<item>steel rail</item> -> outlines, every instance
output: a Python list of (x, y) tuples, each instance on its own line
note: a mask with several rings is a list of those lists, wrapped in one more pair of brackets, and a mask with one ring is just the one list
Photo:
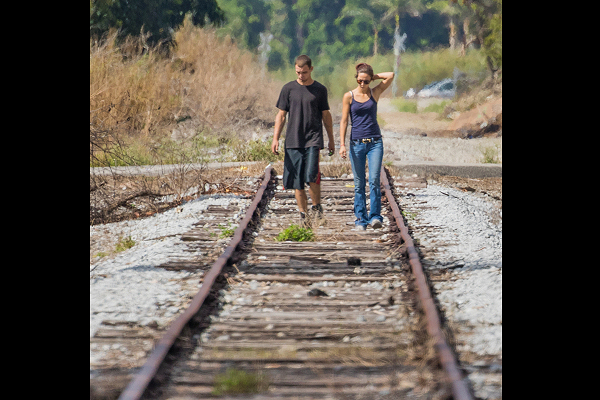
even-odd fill
[(406, 246), (406, 250), (419, 294), (419, 298), (425, 313), (428, 334), (435, 340), (435, 348), (438, 354), (440, 363), (445, 372), (452, 389), (454, 400), (474, 400), (466, 384), (463, 379), (457, 364), (456, 359), (446, 341), (441, 328), (440, 317), (430, 292), (417, 250), (415, 249), (413, 241), (404, 222), (398, 205), (392, 193), (384, 166), (381, 166), (381, 180), (383, 184), (386, 196), (390, 205), (402, 238)]
[(205, 276), (201, 287), (190, 303), (187, 309), (172, 323), (167, 331), (157, 343), (154, 349), (140, 370), (120, 395), (118, 400), (138, 400), (142, 397), (174, 343), (185, 327), (200, 309), (209, 293), (216, 279), (227, 264), (238, 246), (241, 242), (244, 232), (263, 198), (264, 193), (272, 176), (272, 164), (265, 169), (265, 175), (263, 181), (256, 194), (244, 217), (235, 231), (233, 237), (221, 256), (215, 261)]
[[(217, 278), (229, 261), (242, 239), (244, 232), (263, 198), (264, 194), (272, 175), (272, 164), (265, 169), (265, 177), (245, 215), (235, 232), (228, 246), (223, 253), (213, 264), (205, 276), (201, 287), (184, 313), (179, 316), (171, 325), (165, 334), (158, 342), (146, 362), (121, 394), (118, 400), (137, 400), (141, 399), (165, 358), (183, 329), (197, 313), (203, 304)], [(415, 278), (420, 300), (426, 316), (428, 334), (435, 339), (435, 347), (441, 364), (451, 385), (454, 400), (469, 400), (473, 399), (462, 377), (455, 358), (442, 333), (439, 315), (434, 303), (414, 244), (403, 221), (401, 213), (391, 190), (383, 165), (381, 172), (384, 189), (402, 238), (406, 246), (406, 252)]]

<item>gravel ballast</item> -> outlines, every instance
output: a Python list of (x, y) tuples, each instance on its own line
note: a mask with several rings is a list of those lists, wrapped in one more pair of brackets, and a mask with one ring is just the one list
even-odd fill
[(488, 399), (502, 398), (501, 374), (502, 370), (502, 216), (501, 203), (484, 194), (467, 192), (430, 183), (425, 189), (395, 189), (403, 195), (401, 205), (413, 237), (417, 241), (422, 255), (422, 264), (433, 283), (433, 293), (454, 336), (456, 352), (462, 367), (468, 372), (468, 377), (477, 397)]
[[(502, 345), (502, 215), (501, 202), (483, 194), (463, 191), (430, 181), (428, 187), (423, 189), (395, 189), (410, 230), (422, 254), (422, 265), (432, 281), (432, 288), (448, 327), (453, 331), (455, 348), (461, 365), (468, 373), (468, 378), (478, 398), (501, 398)], [(240, 208), (240, 212), (231, 216), (231, 223), (238, 224), (251, 200), (238, 196), (202, 196), (163, 213), (146, 218), (101, 225), (90, 226), (90, 338), (94, 335), (104, 320), (134, 321), (139, 325), (167, 327), (184, 308), (198, 289), (203, 272), (171, 271), (157, 267), (167, 262), (203, 258), (204, 254), (196, 253), (179, 237), (204, 217), (203, 212), (210, 205), (227, 206), (235, 202)], [(118, 253), (113, 252), (118, 239), (130, 237), (136, 243), (132, 248)], [(90, 363), (105, 357), (109, 349), (90, 347)], [(96, 256), (100, 251), (109, 254), (102, 257)], [(225, 246), (229, 239), (222, 239)]]
[[(210, 205), (227, 206), (234, 202), (244, 211), (251, 201), (237, 196), (205, 196), (151, 217), (101, 225), (90, 226), (90, 338), (94, 335), (103, 320), (112, 320), (135, 321), (142, 325), (166, 326), (187, 303), (199, 287), (198, 283), (202, 273), (185, 271), (171, 271), (156, 267), (167, 262), (183, 260), (200, 259), (205, 255), (192, 252), (187, 243), (180, 240), (181, 235), (190, 230), (193, 224), (203, 220), (202, 212)], [(95, 256), (99, 252), (109, 252), (120, 238), (130, 237), (136, 244), (127, 250), (100, 258)], [(231, 216), (231, 222), (237, 224), (245, 213), (241, 212)], [(229, 239), (225, 238), (220, 240), (225, 245)], [(182, 287), (182, 283), (187, 283), (187, 287)]]

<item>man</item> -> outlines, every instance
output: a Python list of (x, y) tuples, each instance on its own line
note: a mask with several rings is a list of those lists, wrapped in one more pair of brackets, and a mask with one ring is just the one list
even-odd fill
[(330, 157), (335, 149), (332, 121), (328, 103), (327, 90), (323, 85), (312, 79), (311, 75), (313, 68), (311, 60), (307, 55), (299, 55), (295, 61), (295, 70), (298, 78), (283, 86), (276, 106), (279, 110), (275, 120), (274, 135), (272, 143), (272, 153), (278, 154), (280, 136), (286, 121), (288, 111), (290, 117), (286, 133), (285, 144), (283, 183), (285, 189), (295, 189), (295, 196), (300, 214), (301, 223), (310, 223), (306, 220), (307, 208), (307, 198), (304, 184), (308, 183), (312, 206), (311, 211), (321, 218), (323, 212), (321, 204), (319, 158), (319, 151), (324, 148), (323, 131), (323, 123), (327, 131), (329, 142), (328, 147)]

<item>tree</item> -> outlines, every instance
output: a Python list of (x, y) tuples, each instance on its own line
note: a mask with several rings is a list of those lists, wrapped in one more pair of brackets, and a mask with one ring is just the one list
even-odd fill
[(382, 18), (384, 22), (392, 19), (390, 18), (395, 18), (396, 24), (396, 29), (400, 29), (399, 23), (399, 19), (406, 14), (409, 14), (415, 17), (420, 15), (424, 11), (425, 7), (423, 0), (378, 0), (379, 3), (386, 8), (386, 11)]
[(151, 34), (150, 40), (154, 42), (164, 39), (169, 39), (172, 33), (183, 21), (185, 14), (189, 12), (192, 16), (192, 22), (196, 25), (203, 26), (208, 23), (214, 23), (223, 21), (223, 12), (219, 7), (216, 0), (90, 0), (90, 36), (100, 36), (111, 28), (119, 28), (122, 36), (129, 35), (138, 35), (142, 30)]
[(342, 9), (340, 15), (336, 21), (338, 23), (345, 18), (359, 18), (368, 21), (372, 27), (373, 33), (373, 54), (374, 56), (378, 55), (378, 51), (379, 33), (384, 22), (384, 16), (383, 12), (386, 6), (382, 4), (380, 0), (348, 0)]
[[(502, 64), (502, 0), (462, 0), (462, 4), (467, 6), (472, 10), (475, 28), (475, 34), (481, 45), (486, 56), (486, 60), (492, 77), (495, 77), (497, 72)], [(450, 0), (452, 2), (456, 4), (457, 0)]]
[(271, 12), (270, 7), (266, 2), (254, 0), (219, 0), (219, 4), (224, 13), (224, 22), (220, 30), (235, 38), (237, 42), (248, 48), (255, 50), (259, 46), (260, 40), (260, 33), (268, 29), (271, 17)]

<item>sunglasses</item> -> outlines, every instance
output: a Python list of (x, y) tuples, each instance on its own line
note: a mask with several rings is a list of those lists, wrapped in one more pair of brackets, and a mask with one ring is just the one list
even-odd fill
[(368, 85), (369, 83), (370, 85), (371, 80), (363, 80), (357, 79), (357, 81), (360, 85), (361, 84), (363, 83)]

